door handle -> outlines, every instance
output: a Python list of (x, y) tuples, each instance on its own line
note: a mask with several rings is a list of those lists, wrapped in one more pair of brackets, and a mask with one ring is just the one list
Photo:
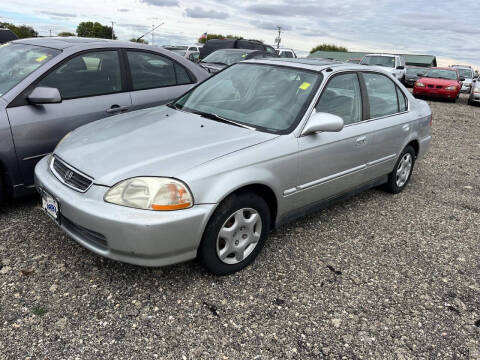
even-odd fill
[(129, 107), (127, 106), (111, 105), (113, 106), (109, 107), (111, 108), (106, 110), (107, 113), (116, 113), (128, 111)]
[(366, 136), (363, 136), (356, 139), (357, 146), (358, 145), (365, 145), (367, 143), (367, 139)]
[(408, 124), (406, 124), (402, 126), (402, 129), (406, 131), (409, 131), (410, 129), (410, 125)]

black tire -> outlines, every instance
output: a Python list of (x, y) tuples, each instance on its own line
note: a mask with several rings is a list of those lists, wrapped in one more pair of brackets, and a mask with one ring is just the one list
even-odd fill
[[(415, 151), (412, 146), (408, 145), (404, 149), (398, 159), (393, 170), (389, 175), (387, 184), (385, 186), (386, 190), (391, 193), (396, 194), (400, 193), (407, 186), (413, 172), (416, 156)], [(399, 168), (400, 162), (405, 158), (406, 154), (410, 154), (412, 163), (411, 162), (411, 167), (409, 173), (405, 182), (399, 186), (397, 183), (397, 169)]]
[(5, 191), (2, 179), (2, 175), (0, 172), (0, 204), (2, 204), (5, 200)]
[[(270, 227), (271, 219), (270, 210), (265, 200), (261, 197), (253, 193), (240, 193), (238, 194), (233, 194), (223, 201), (215, 211), (208, 223), (203, 235), (202, 241), (199, 248), (198, 254), (198, 258), (201, 263), (210, 273), (221, 276), (231, 274), (240, 270), (252, 263), (264, 245)], [(221, 260), (217, 254), (217, 240), (220, 230), (233, 214), (239, 210), (245, 208), (251, 208), (259, 213), (261, 221), (261, 231), (259, 240), (251, 253), (241, 261), (235, 264), (227, 264)]]
[(467, 102), (467, 104), (472, 106), (473, 105), (474, 105), (472, 101), (471, 102), (470, 97)]

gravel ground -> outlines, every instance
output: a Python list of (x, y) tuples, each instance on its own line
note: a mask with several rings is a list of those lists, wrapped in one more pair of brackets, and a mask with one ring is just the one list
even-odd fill
[(31, 358), (57, 359), (64, 358), (267, 359), (323, 359), (480, 359), (480, 107), (466, 106), (466, 96), (457, 103), (430, 102), (434, 115), (434, 141), (430, 153), (416, 166), (411, 183), (403, 193), (395, 196), (374, 189), (333, 207), (276, 230), (253, 266), (232, 276), (220, 278), (209, 275), (195, 262), (158, 269), (141, 268), (104, 259), (84, 249), (66, 237), (41, 211), (36, 196), (0, 208), (0, 358), (10, 359)]

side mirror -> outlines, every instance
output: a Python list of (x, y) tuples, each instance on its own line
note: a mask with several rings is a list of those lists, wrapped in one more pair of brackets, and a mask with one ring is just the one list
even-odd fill
[(397, 66), (396, 69), (398, 70), (402, 70), (406, 67), (402, 66)]
[(58, 103), (63, 102), (59, 91), (57, 88), (45, 87), (37, 87), (28, 95), (27, 99), (30, 103), (35, 104), (43, 104)]
[(328, 113), (320, 112), (314, 112), (310, 117), (305, 127), (302, 132), (302, 136), (304, 136), (319, 132), (338, 132), (342, 130), (344, 126), (344, 122), (342, 118), (336, 115)]
[(462, 82), (466, 80), (465, 79), (464, 77), (460, 77), (460, 80), (458, 81)]
[(474, 78), (473, 80), (472, 78), (472, 82), (476, 82), (478, 80)]

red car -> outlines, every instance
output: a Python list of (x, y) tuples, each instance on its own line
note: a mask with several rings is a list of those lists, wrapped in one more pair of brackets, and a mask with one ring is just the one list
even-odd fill
[(454, 102), (458, 99), (462, 85), (462, 83), (465, 79), (460, 78), (458, 71), (453, 68), (441, 68), (438, 67), (434, 68), (430, 68), (425, 74), (421, 75), (419, 73), (420, 78), (415, 83), (413, 89), (413, 95), (418, 97), (421, 96), (441, 98), (449, 99)]

